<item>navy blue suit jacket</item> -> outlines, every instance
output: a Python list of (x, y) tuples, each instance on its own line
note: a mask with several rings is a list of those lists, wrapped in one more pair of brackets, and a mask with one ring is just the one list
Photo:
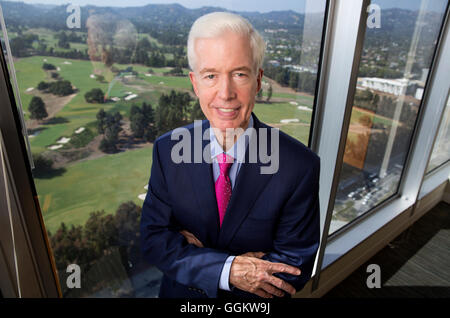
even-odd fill
[[(234, 288), (231, 293), (219, 290), (218, 285), (223, 265), (229, 255), (238, 255), (248, 252), (265, 252), (263, 259), (292, 265), (301, 268), (301, 275), (275, 274), (300, 290), (310, 278), (315, 257), (319, 243), (319, 183), (320, 161), (318, 156), (300, 142), (279, 131), (279, 170), (273, 174), (260, 174), (260, 167), (264, 166), (259, 157), (257, 163), (250, 163), (247, 149), (245, 162), (241, 164), (223, 222), (220, 228), (211, 163), (174, 163), (171, 159), (172, 147), (180, 141), (171, 139), (170, 131), (154, 141), (153, 160), (148, 192), (143, 205), (141, 220), (141, 245), (144, 258), (159, 268), (164, 274), (161, 284), (160, 297), (190, 298), (205, 297), (252, 297), (256, 296)], [(194, 234), (203, 244), (203, 249), (187, 243), (180, 230), (186, 230)], [(255, 129), (259, 138), (259, 128), (273, 129), (259, 121), (252, 112)], [(209, 121), (203, 120), (201, 129), (203, 133), (209, 126)], [(191, 132), (193, 146), (194, 124), (185, 127)], [(267, 132), (269, 145), (266, 149), (271, 149), (271, 134)], [(204, 139), (201, 146), (206, 147), (210, 141)]]

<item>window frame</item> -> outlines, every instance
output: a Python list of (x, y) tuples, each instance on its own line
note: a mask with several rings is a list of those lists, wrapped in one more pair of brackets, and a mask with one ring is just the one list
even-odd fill
[[(328, 235), (343, 156), (356, 83), (356, 74), (359, 68), (355, 66), (359, 61), (364, 40), (364, 32), (358, 31), (355, 25), (365, 27), (365, 9), (370, 1), (361, 0), (357, 4), (336, 0), (337, 11), (333, 25), (334, 31), (333, 37), (336, 44), (329, 53), (330, 64), (327, 84), (323, 94), (324, 105), (320, 107), (322, 111), (320, 135), (316, 151), (321, 158), (336, 158), (336, 164), (322, 160), (321, 184), (321, 227), (322, 239), (316, 263), (317, 270), (312, 287), (313, 291), (318, 288), (320, 281), (320, 272), (355, 247), (397, 216), (408, 209), (416, 202), (432, 149), (433, 143), (428, 141), (435, 139), (446, 101), (442, 101), (442, 96), (446, 96), (450, 79), (449, 66), (444, 62), (450, 60), (449, 1), (447, 5), (434, 53), (424, 93), (415, 126), (411, 143), (401, 177), (397, 193), (331, 235)], [(345, 46), (356, 47), (352, 56), (359, 56), (353, 65), (352, 74), (340, 71), (344, 64), (348, 72), (351, 56), (344, 57)], [(449, 162), (439, 169), (442, 173), (439, 180), (448, 179)], [(348, 87), (346, 97), (338, 92), (339, 85)], [(348, 21), (344, 21), (344, 15), (338, 13), (346, 10)], [(436, 182), (428, 188), (431, 192), (436, 186)], [(345, 28), (345, 23), (355, 26)], [(361, 10), (360, 15), (355, 14), (357, 10)], [(351, 39), (345, 42), (338, 39)], [(333, 65), (333, 59), (342, 63), (335, 62)]]
[(3, 144), (3, 151), (7, 177), (10, 184), (12, 200), (15, 204), (14, 215), (12, 227), (19, 243), (14, 250), (20, 260), (17, 265), (19, 277), (27, 277), (27, 280), (20, 280), (20, 286), (15, 286), (23, 297), (61, 297), (60, 289), (56, 269), (45, 229), (31, 172), (31, 167), (22, 130), (18, 109), (9, 77), (6, 61), (2, 48), (0, 55), (0, 113), (0, 127)]
[[(447, 180), (450, 180), (450, 158), (448, 158), (447, 161), (436, 167), (424, 175), (420, 189), (418, 197), (419, 200), (428, 194), (441, 184)], [(443, 121), (444, 114), (446, 110), (447, 105), (450, 101), (450, 83), (447, 84), (448, 90), (447, 96), (443, 102), (444, 103), (440, 103), (442, 100), (436, 101), (436, 112), (435, 117), (440, 118), (439, 123), (435, 128), (435, 135), (425, 168), (425, 172), (431, 160), (432, 153), (436, 144), (438, 135)], [(440, 91), (445, 89), (445, 80), (442, 82), (438, 82)], [(450, 72), (450, 67), (447, 65), (447, 72)], [(446, 57), (450, 59), (450, 56)]]

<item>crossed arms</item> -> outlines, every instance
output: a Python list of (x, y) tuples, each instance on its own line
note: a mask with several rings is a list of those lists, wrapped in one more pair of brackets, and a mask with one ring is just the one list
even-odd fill
[[(282, 296), (286, 293), (293, 294), (304, 286), (310, 277), (319, 240), (318, 226), (318, 187), (319, 161), (304, 177), (302, 177), (296, 189), (284, 206), (278, 224), (272, 250), (268, 253), (256, 252), (251, 252), (236, 256), (231, 266), (230, 272), (229, 283), (236, 288), (264, 297)], [(224, 264), (230, 253), (224, 250), (206, 247), (190, 232), (174, 227), (173, 213), (167, 186), (160, 159), (157, 142), (154, 144), (153, 161), (148, 193), (144, 203), (141, 220), (141, 243), (143, 254), (145, 259), (158, 267), (164, 273), (181, 284), (198, 288), (202, 290), (210, 297), (217, 297), (220, 275)], [(305, 185), (309, 185), (310, 191), (304, 191)], [(305, 211), (300, 216), (298, 211)]]

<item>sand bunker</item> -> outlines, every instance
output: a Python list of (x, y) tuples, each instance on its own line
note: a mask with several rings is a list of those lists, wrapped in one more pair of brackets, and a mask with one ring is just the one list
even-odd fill
[(144, 188), (147, 190), (148, 190), (148, 183)]
[(65, 61), (62, 63), (68, 65), (72, 64), (72, 63), (68, 61)]
[(84, 131), (85, 129), (85, 127), (81, 127), (79, 128), (74, 132), (77, 134), (78, 134)]
[(111, 100), (113, 100), (115, 102), (120, 101), (120, 98), (118, 97), (112, 97)]
[(63, 145), (54, 145), (49, 147), (48, 148), (48, 149), (53, 150), (55, 150), (63, 147)]
[(295, 119), (297, 118), (293, 119), (284, 119), (280, 120), (280, 123), (288, 124), (289, 123), (294, 123), (299, 122), (299, 119)]
[(29, 92), (35, 89), (32, 87), (29, 88), (28, 89), (27, 87), (26, 92)]
[(91, 78), (95, 79), (97, 77), (93, 74), (91, 74), (90, 77)]
[(132, 94), (124, 98), (125, 101), (126, 99), (127, 101), (135, 98), (139, 95), (136, 94)]
[(291, 101), (290, 104), (293, 105), (298, 105), (298, 103), (293, 101)]
[(138, 195), (138, 198), (143, 201), (144, 201), (146, 196), (146, 193)]
[(61, 137), (63, 138), (61, 138), (56, 142), (60, 144), (65, 144), (70, 141), (71, 138)]
[(312, 109), (306, 106), (298, 106), (297, 109), (302, 110), (308, 111), (312, 111)]
[(152, 74), (146, 73), (145, 76), (150, 77), (152, 76)]

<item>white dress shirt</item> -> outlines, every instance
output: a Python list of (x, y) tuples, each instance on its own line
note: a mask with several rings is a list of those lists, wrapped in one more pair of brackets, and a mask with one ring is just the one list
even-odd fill
[[(225, 153), (235, 159), (229, 171), (229, 176), (231, 183), (232, 189), (234, 188), (235, 182), (242, 163), (245, 157), (245, 153), (249, 140), (245, 135), (251, 136), (248, 130), (253, 127), (253, 119), (251, 115), (250, 117), (248, 126), (245, 132), (241, 135), (233, 146)], [(214, 181), (215, 183), (220, 174), (220, 170), (217, 158), (218, 155), (224, 152), (217, 140), (212, 127), (210, 130), (210, 141), (212, 164)], [(225, 290), (230, 291), (229, 282), (229, 277), (231, 266), (235, 256), (229, 256), (226, 261), (222, 269), (221, 276), (219, 282), (219, 288)]]

